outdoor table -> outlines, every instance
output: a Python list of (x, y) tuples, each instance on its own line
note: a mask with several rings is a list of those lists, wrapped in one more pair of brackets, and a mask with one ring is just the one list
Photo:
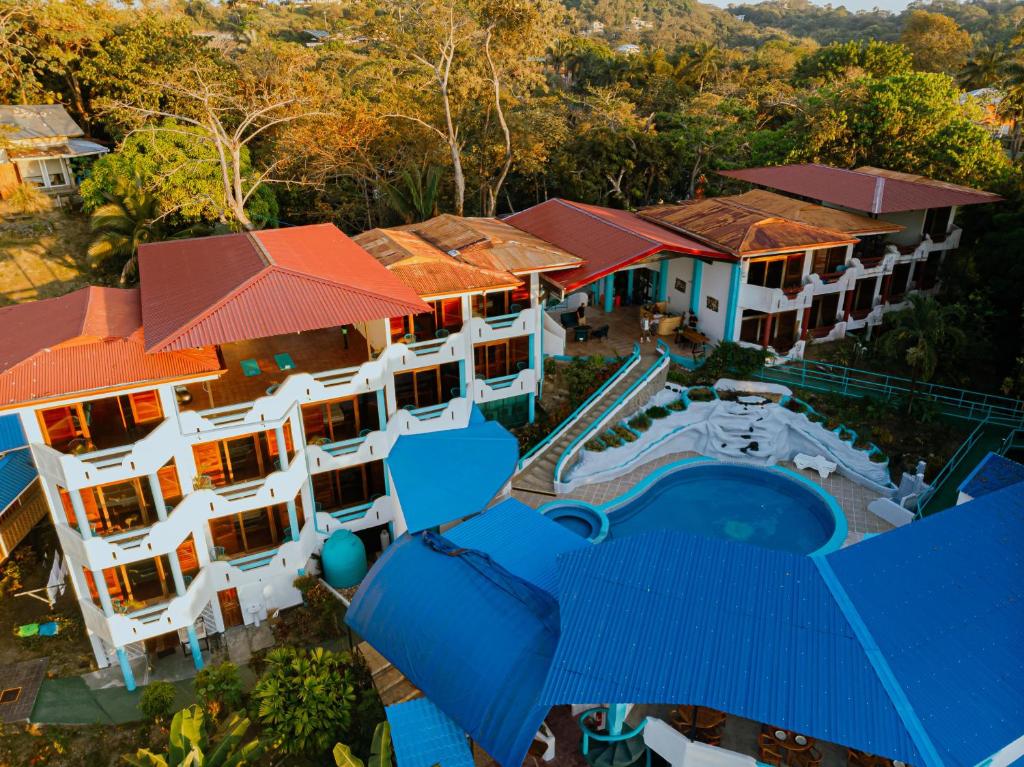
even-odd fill
[(681, 326), (677, 332), (677, 344), (683, 339), (691, 345), (691, 354), (695, 355), (698, 350), (702, 350), (705, 344), (709, 343), (709, 339), (707, 336), (695, 329)]
[(787, 764), (794, 764), (797, 757), (802, 754), (810, 751), (814, 748), (815, 740), (795, 732), (767, 725), (763, 725), (762, 731), (782, 750), (783, 762)]
[(720, 726), (725, 722), (726, 716), (724, 712), (705, 707), (693, 705), (677, 706), (674, 718), (681, 731), (685, 730), (685, 734), (692, 740), (699, 740), (699, 731), (708, 731)]

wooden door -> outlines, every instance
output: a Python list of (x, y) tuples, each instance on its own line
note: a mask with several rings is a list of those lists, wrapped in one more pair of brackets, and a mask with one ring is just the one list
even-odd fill
[(225, 483), (225, 471), (219, 442), (197, 444), (192, 446), (198, 474), (209, 476), (215, 485), (221, 485)]
[(128, 395), (134, 423), (139, 424), (162, 420), (163, 416), (157, 390), (133, 393)]
[(236, 589), (232, 588), (221, 591), (217, 594), (225, 628), (242, 625), (244, 621)]

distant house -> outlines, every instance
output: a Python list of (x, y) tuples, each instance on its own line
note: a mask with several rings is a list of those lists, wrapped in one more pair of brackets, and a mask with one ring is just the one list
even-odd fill
[(331, 39), (331, 34), (327, 30), (319, 29), (307, 29), (303, 31), (306, 47), (318, 47)]
[(987, 87), (974, 90), (961, 94), (960, 103), (964, 104), (969, 100), (976, 102), (982, 109), (985, 114), (979, 123), (985, 127), (997, 138), (1005, 138), (1009, 136), (1013, 127), (1012, 121), (1001, 116), (999, 110), (1004, 94), (996, 88)]
[(6, 198), (19, 183), (33, 184), (49, 194), (68, 194), (76, 191), (78, 185), (69, 162), (71, 158), (104, 154), (108, 151), (105, 147), (82, 138), (83, 132), (61, 105), (0, 105), (0, 199)]
[(616, 52), (623, 55), (634, 55), (641, 52), (641, 48), (639, 45), (631, 43), (625, 43), (616, 47)]

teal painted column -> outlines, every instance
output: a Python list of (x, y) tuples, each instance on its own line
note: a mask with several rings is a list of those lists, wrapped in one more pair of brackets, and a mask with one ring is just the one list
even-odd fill
[(614, 306), (614, 274), (604, 277), (604, 311), (607, 313), (612, 313)]
[(701, 282), (703, 266), (703, 262), (695, 259), (693, 267), (693, 275), (691, 287), (690, 306), (691, 313), (695, 314), (699, 314)]
[(204, 665), (202, 656), (194, 626), (190, 625), (187, 629), (188, 638), (194, 665), (197, 670), (202, 670)]
[(738, 311), (738, 304), (740, 288), (741, 270), (740, 264), (737, 262), (731, 266), (730, 280), (724, 339), (728, 341), (735, 341), (736, 321), (736, 315)]
[(627, 270), (627, 302), (631, 304), (633, 300), (634, 282), (634, 269)]
[(167, 555), (171, 570), (173, 582), (174, 582), (176, 595), (180, 597), (185, 595), (186, 590), (183, 575), (176, 551), (170, 551)]
[(609, 706), (608, 717), (608, 731), (611, 736), (620, 736), (623, 730), (626, 716), (627, 704), (613, 704)]
[(287, 507), (291, 537), (292, 541), (299, 541), (299, 529), (297, 515), (297, 510), (294, 498), (287, 501)]
[(465, 397), (467, 389), (466, 386), (466, 367), (464, 358), (458, 361), (459, 377), (459, 397)]
[(136, 691), (136, 684), (134, 676), (128, 660), (127, 654), (123, 647), (118, 647), (116, 651), (119, 663), (125, 683), (126, 689), (130, 692)]
[(661, 260), (659, 267), (658, 300), (659, 302), (667, 300), (668, 288), (668, 280), (669, 260)]
[(387, 416), (387, 412), (385, 396), (383, 388), (376, 390), (379, 430), (383, 430), (386, 428)]

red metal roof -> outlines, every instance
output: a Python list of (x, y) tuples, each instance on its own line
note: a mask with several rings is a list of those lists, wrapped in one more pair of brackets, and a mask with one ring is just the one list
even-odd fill
[(0, 308), (0, 407), (36, 400), (52, 399), (75, 393), (196, 376), (220, 370), (219, 359), (214, 348), (155, 354), (146, 354), (143, 347), (139, 289), (87, 287), (61, 297)]
[(147, 351), (185, 349), (337, 326), (429, 311), (429, 307), (410, 289), (331, 223), (316, 225), (148, 244), (139, 248), (140, 278)]
[(996, 202), (1003, 198), (991, 193), (918, 176), (879, 169), (866, 166), (855, 170), (836, 168), (820, 164), (809, 163), (726, 171), (719, 171), (720, 175), (863, 212), (879, 214)]
[(573, 290), (593, 282), (617, 270), (659, 252), (685, 254), (720, 260), (735, 261), (733, 257), (639, 217), (631, 212), (578, 203), (555, 198), (508, 217), (504, 221), (585, 260), (583, 266), (545, 274), (545, 278), (560, 286), (564, 290)]

